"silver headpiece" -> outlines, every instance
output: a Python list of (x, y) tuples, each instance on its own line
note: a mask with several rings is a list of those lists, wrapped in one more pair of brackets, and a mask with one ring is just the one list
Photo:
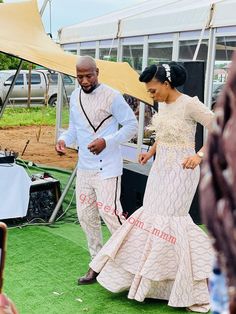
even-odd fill
[(168, 64), (163, 64), (161, 65), (165, 68), (166, 74), (166, 76), (169, 81), (170, 82), (171, 82), (171, 78), (170, 67)]

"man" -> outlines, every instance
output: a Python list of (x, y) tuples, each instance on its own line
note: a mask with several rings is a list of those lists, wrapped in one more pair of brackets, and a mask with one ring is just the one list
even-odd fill
[[(94, 258), (102, 246), (102, 240), (100, 215), (112, 234), (118, 229), (121, 223), (121, 219), (122, 208), (119, 200), (120, 196), (120, 182), (123, 165), (120, 144), (128, 141), (136, 134), (138, 125), (134, 113), (119, 92), (104, 84), (99, 84), (98, 79), (99, 71), (93, 58), (86, 56), (80, 57), (76, 66), (77, 78), (80, 87), (73, 92), (70, 99), (70, 114), (69, 129), (61, 135), (55, 149), (60, 153), (65, 153), (65, 147), (77, 141), (79, 158), (77, 171), (76, 192), (77, 210), (79, 221), (86, 235), (91, 258)], [(78, 284), (89, 284), (96, 281), (97, 274), (90, 268), (86, 275), (78, 279)], [(119, 124), (123, 127), (118, 129)]]

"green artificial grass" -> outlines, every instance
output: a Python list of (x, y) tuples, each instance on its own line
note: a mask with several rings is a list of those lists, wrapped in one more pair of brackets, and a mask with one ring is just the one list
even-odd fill
[[(141, 303), (132, 300), (128, 300), (126, 292), (114, 294), (106, 290), (97, 283), (92, 285), (84, 286), (77, 286), (77, 277), (85, 274), (88, 268), (89, 256), (86, 238), (80, 226), (77, 222), (77, 217), (75, 207), (75, 200), (73, 197), (75, 187), (73, 183), (63, 203), (63, 210), (67, 209), (66, 214), (52, 226), (40, 226), (34, 225), (21, 228), (9, 228), (8, 235), (8, 245), (4, 284), (4, 290), (14, 301), (21, 314), (77, 314), (82, 313), (99, 314), (97, 313), (105, 314), (168, 313), (187, 313), (185, 309), (179, 309), (168, 307), (166, 301), (154, 300), (148, 299)], [(63, 190), (69, 178), (71, 172), (58, 169), (46, 168), (35, 166), (27, 166), (26, 169), (31, 174), (47, 171), (60, 181), (62, 190)], [(108, 239), (110, 235), (105, 225), (103, 228), (104, 242)], [(24, 165), (24, 162), (20, 161), (18, 163)]]
[[(128, 313), (132, 314), (137, 313), (186, 313), (185, 309), (176, 309), (168, 307), (164, 301), (152, 300), (147, 300), (142, 303), (127, 299), (127, 293), (113, 294), (101, 287), (98, 283), (86, 286), (78, 286), (76, 282), (78, 277), (84, 274), (87, 270), (89, 261), (89, 257), (86, 240), (83, 232), (78, 224), (60, 222), (53, 227), (31, 226), (19, 229), (19, 228), (10, 229), (8, 235), (8, 247), (5, 274), (5, 279), (4, 290), (15, 302), (21, 314), (51, 314), (62, 313), (66, 314), (89, 313), (93, 314), (97, 313), (122, 314)], [(103, 225), (103, 232), (106, 241), (109, 236), (107, 228)]]

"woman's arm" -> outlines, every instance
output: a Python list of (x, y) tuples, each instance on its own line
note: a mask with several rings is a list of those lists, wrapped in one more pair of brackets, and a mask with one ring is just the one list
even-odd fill
[(153, 155), (154, 157), (154, 155), (156, 152), (157, 141), (155, 141), (155, 142), (147, 153), (151, 154), (150, 155), (150, 159)]
[[(214, 119), (215, 118), (214, 113), (201, 102), (199, 100), (197, 97), (194, 97), (192, 103), (189, 104), (188, 108), (189, 112), (188, 113), (191, 118), (205, 127), (209, 130), (211, 130)], [(193, 156), (188, 157), (184, 160), (182, 164), (184, 169), (193, 169), (198, 166), (201, 162), (204, 156), (205, 150), (205, 145), (203, 145), (201, 149)]]
[(152, 157), (153, 157), (156, 152), (157, 141), (155, 141), (155, 142), (152, 146), (148, 152), (142, 153), (140, 154), (138, 158), (138, 162), (143, 165), (146, 164), (147, 161)]

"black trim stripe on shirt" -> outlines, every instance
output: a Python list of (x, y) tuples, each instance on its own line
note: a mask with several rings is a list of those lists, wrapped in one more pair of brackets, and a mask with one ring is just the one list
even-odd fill
[(87, 115), (82, 104), (81, 95), (82, 90), (80, 88), (79, 99), (80, 105), (83, 112), (88, 122), (94, 131), (96, 133), (98, 130), (102, 125), (105, 121), (111, 117), (113, 116), (111, 115), (107, 116), (104, 120), (102, 120), (100, 124), (99, 124), (97, 128), (95, 128)]
[(114, 202), (115, 208), (114, 207), (115, 214), (117, 217), (120, 224), (121, 226), (122, 224), (122, 223), (118, 214), (117, 213), (117, 197), (118, 183), (118, 179), (120, 178), (116, 177), (116, 183), (115, 194), (115, 198)]

